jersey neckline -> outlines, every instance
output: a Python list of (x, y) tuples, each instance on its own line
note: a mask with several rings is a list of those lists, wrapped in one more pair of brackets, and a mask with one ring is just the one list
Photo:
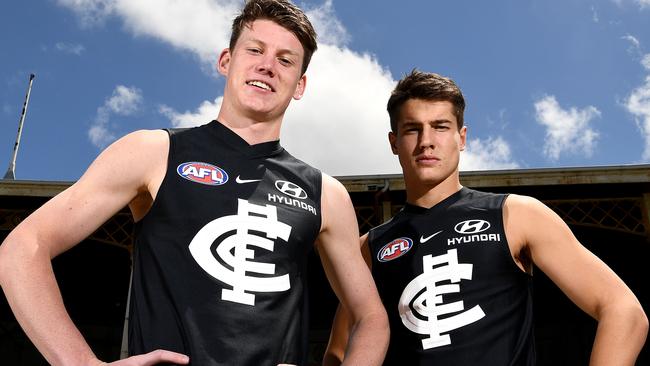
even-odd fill
[(441, 210), (445, 209), (459, 200), (463, 197), (468, 193), (469, 189), (463, 186), (463, 187), (433, 206), (428, 208), (405, 202), (403, 210), (405, 213), (416, 214), (424, 214), (433, 211)]
[(270, 141), (251, 145), (240, 136), (222, 123), (215, 119), (211, 121), (208, 125), (211, 131), (214, 131), (215, 135), (234, 150), (252, 158), (274, 155), (280, 153), (283, 149), (279, 140)]

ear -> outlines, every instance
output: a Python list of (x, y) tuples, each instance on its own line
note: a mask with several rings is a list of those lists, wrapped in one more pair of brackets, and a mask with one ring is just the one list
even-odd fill
[(296, 100), (300, 100), (303, 97), (306, 87), (307, 80), (306, 75), (307, 74), (303, 74), (299, 80), (294, 93), (292, 97)]
[(228, 75), (229, 66), (231, 59), (231, 54), (229, 48), (225, 48), (220, 54), (217, 65), (217, 70), (221, 75), (226, 76)]
[(398, 154), (397, 149), (396, 143), (397, 139), (397, 135), (393, 132), (391, 130), (388, 134), (388, 137), (391, 148), (393, 154), (396, 155)]
[(466, 146), (466, 142), (467, 128), (466, 126), (463, 126), (459, 132), (460, 138), (460, 151), (464, 151)]

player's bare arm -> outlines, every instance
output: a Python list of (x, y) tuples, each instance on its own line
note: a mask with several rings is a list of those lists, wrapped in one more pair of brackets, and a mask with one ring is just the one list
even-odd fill
[(317, 242), (318, 250), (327, 276), (331, 285), (344, 308), (349, 309), (350, 333), (344, 364), (353, 365), (381, 365), (388, 345), (389, 336), (387, 315), (380, 300), (369, 270), (362, 257), (358, 244), (358, 228), (353, 206), (347, 192), (339, 182), (323, 174), (322, 214), (323, 226)]
[[(324, 355), (323, 366), (336, 366), (340, 365), (345, 357), (346, 348), (348, 343), (351, 323), (350, 322), (350, 316), (348, 310), (344, 308), (339, 304), (335, 313), (328, 345)], [(371, 268), (372, 264), (367, 239), (368, 235), (366, 232), (360, 239), (360, 246), (362, 255), (368, 267)]]
[[(155, 180), (159, 175), (160, 165), (165, 163), (168, 141), (165, 131), (140, 131), (126, 136), (105, 150), (93, 163), (79, 181), (52, 199), (23, 221), (16, 229), (12, 231), (0, 247), (0, 282), (10, 305), (23, 329), (51, 365), (91, 365), (99, 362), (66, 312), (51, 266), (51, 259), (71, 248), (93, 232), (108, 219), (130, 202), (139, 202), (133, 216), (143, 216), (147, 201), (156, 194), (150, 191), (160, 185)], [(153, 364), (154, 360), (180, 362), (186, 356), (165, 352), (157, 352), (131, 361), (123, 360), (124, 364), (136, 365)]]
[(616, 274), (597, 257), (582, 246), (562, 219), (549, 208), (537, 200), (529, 197), (512, 195), (507, 198), (504, 212), (506, 229), (514, 259), (520, 264), (525, 263), (527, 256), (580, 308), (599, 322), (590, 361), (590, 365), (633, 365), (645, 341), (648, 327), (648, 320), (640, 304), (632, 292)]

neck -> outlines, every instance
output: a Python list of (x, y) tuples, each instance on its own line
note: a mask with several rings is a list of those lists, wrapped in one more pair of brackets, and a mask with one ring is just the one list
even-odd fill
[(280, 136), (280, 129), (282, 121), (282, 116), (273, 120), (262, 120), (240, 115), (238, 116), (228, 111), (227, 108), (222, 107), (217, 118), (218, 121), (230, 129), (251, 145), (271, 141), (279, 140)]
[(458, 172), (454, 173), (442, 181), (429, 183), (405, 178), (405, 185), (407, 197), (406, 201), (411, 204), (421, 207), (430, 208), (457, 192), (463, 187), (460, 183)]

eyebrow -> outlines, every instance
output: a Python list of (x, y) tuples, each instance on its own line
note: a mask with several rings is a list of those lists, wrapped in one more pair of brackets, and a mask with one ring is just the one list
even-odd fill
[(419, 126), (423, 124), (423, 123), (417, 121), (411, 120), (406, 120), (408, 121), (404, 121), (401, 123), (401, 127), (406, 127)]
[(454, 123), (450, 120), (446, 119), (442, 119), (430, 120), (422, 122), (418, 120), (414, 120), (408, 119), (401, 123), (402, 126), (408, 126), (406, 127), (415, 126), (430, 124), (451, 124)]

